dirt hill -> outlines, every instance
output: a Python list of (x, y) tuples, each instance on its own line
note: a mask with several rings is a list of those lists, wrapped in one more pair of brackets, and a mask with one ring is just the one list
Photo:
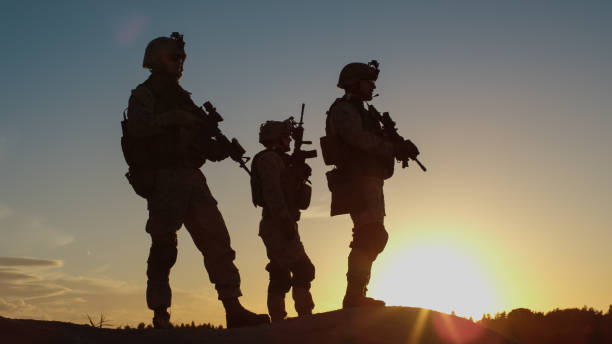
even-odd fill
[(399, 307), (388, 307), (374, 310), (358, 309), (327, 312), (300, 319), (292, 319), (272, 325), (226, 330), (213, 330), (204, 328), (160, 330), (149, 329), (135, 330), (102, 329), (70, 323), (0, 318), (0, 343), (107, 343), (117, 344), (160, 343), (208, 343), (212, 344), (229, 343), (275, 343), (359, 344), (391, 343), (414, 344), (469, 343), (505, 344), (511, 343), (496, 333), (478, 326), (470, 321), (441, 313), (417, 308)]

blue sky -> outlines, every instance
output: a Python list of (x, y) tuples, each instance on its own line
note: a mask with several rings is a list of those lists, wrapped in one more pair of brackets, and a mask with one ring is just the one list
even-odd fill
[[(612, 5), (605, 1), (545, 1), (299, 2), (117, 2), (34, 2), (0, 4), (1, 73), (0, 158), (0, 256), (49, 260), (48, 265), (15, 265), (15, 260), (0, 261), (0, 314), (84, 321), (83, 313), (105, 310), (120, 323), (146, 321), (143, 287), (148, 239), (143, 229), (146, 218), (145, 202), (133, 194), (123, 177), (126, 167), (120, 152), (120, 119), (131, 89), (147, 78), (148, 72), (140, 67), (145, 46), (152, 38), (178, 31), (185, 35), (187, 56), (182, 84), (199, 104), (210, 99), (224, 117), (223, 131), (239, 139), (251, 155), (258, 151), (257, 134), (259, 123), (296, 114), (302, 101), (306, 103), (306, 136), (315, 141), (323, 134), (324, 113), (340, 91), (335, 86), (339, 70), (348, 62), (379, 59), (382, 69), (375, 106), (394, 115), (402, 134), (418, 144), (428, 172), (398, 169), (386, 188), (391, 242), (379, 266), (393, 266), (394, 253), (422, 240), (462, 242), (455, 249), (473, 254), (498, 295), (489, 312), (521, 306), (539, 309), (588, 305), (606, 309), (611, 300), (601, 286), (612, 283), (607, 246), (611, 239), (609, 206), (611, 194), (612, 62)], [(229, 227), (243, 277), (246, 303), (265, 311), (265, 252), (256, 232), (259, 211), (251, 207), (247, 176), (230, 160), (203, 168)], [(341, 298), (350, 226), (348, 218), (326, 218), (329, 199), (321, 160), (313, 164), (314, 202), (301, 224), (304, 243), (319, 271), (312, 291), (321, 301), (319, 310), (334, 309)], [(179, 260), (171, 278), (178, 292), (174, 315), (222, 323), (222, 313), (201, 264), (201, 258), (186, 233), (181, 233)], [(123, 297), (132, 301), (130, 310), (120, 309), (113, 301)], [(188, 308), (188, 304), (207, 305), (209, 311)], [(91, 294), (107, 301), (95, 303)]]

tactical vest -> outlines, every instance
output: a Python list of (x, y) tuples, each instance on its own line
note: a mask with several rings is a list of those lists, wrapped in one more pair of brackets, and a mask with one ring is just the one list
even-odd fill
[[(167, 127), (159, 134), (151, 137), (137, 138), (129, 135), (129, 129), (130, 123), (128, 110), (128, 117), (122, 123), (123, 133), (122, 144), (126, 161), (131, 169), (157, 169), (177, 166), (198, 168), (202, 166), (205, 161), (205, 156), (198, 145), (199, 133), (198, 128)], [(181, 110), (194, 113), (201, 111), (192, 101), (189, 93), (177, 85), (162, 86), (154, 84), (150, 78), (138, 87), (144, 87), (152, 93), (155, 99), (153, 110), (153, 116), (157, 116), (165, 112), (173, 110)]]
[(252, 165), (252, 172), (250, 181), (252, 194), (253, 205), (265, 208), (263, 193), (261, 182), (257, 176), (259, 160), (262, 154), (271, 151), (278, 155), (282, 160), (284, 164), (284, 168), (280, 174), (280, 181), (283, 194), (288, 209), (290, 213), (295, 215), (299, 220), (299, 209), (304, 210), (308, 208), (311, 200), (311, 187), (307, 184), (305, 180), (300, 180), (293, 171), (292, 166), (291, 156), (287, 154), (268, 149), (258, 152), (253, 158)]
[(360, 103), (352, 102), (343, 98), (338, 98), (333, 103), (327, 113), (326, 124), (326, 136), (321, 138), (321, 147), (323, 152), (324, 160), (327, 165), (334, 165), (346, 175), (356, 176), (363, 175), (386, 179), (392, 176), (394, 168), (394, 158), (386, 159), (376, 156), (345, 143), (339, 135), (331, 130), (330, 121), (330, 114), (333, 108), (342, 102), (347, 102), (359, 112), (362, 126), (365, 130), (383, 139), (384, 135), (380, 121), (377, 114), (369, 109), (364, 109)]
[[(130, 132), (138, 131), (137, 125), (145, 125), (129, 119), (131, 108), (127, 108), (127, 117), (125, 110), (123, 115), (121, 144), (124, 157), (130, 169), (125, 175), (135, 192), (141, 197), (148, 198), (152, 195), (155, 183), (156, 171), (163, 168), (174, 167), (190, 167), (197, 168), (201, 167), (205, 160), (205, 156), (198, 148), (197, 142), (199, 133), (198, 128), (165, 127), (158, 135), (142, 137), (131, 135)], [(195, 112), (199, 109), (192, 101), (188, 92), (184, 90), (178, 85), (167, 87), (160, 83), (156, 84), (149, 79), (139, 86), (147, 89), (153, 96), (153, 117), (168, 111), (178, 109), (191, 112)]]

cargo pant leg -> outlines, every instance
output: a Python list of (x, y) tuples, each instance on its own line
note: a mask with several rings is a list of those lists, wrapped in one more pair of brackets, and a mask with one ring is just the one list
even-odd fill
[(385, 248), (388, 238), (388, 234), (385, 229), (384, 224), (385, 210), (383, 190), (383, 180), (375, 178), (364, 178), (361, 182), (360, 188), (363, 193), (363, 206), (359, 211), (351, 212), (350, 215), (354, 225), (353, 232), (353, 239), (350, 245), (351, 250), (348, 259), (348, 264), (347, 279), (357, 284), (366, 286), (369, 282), (372, 265), (378, 255)]
[(292, 281), (291, 272), (288, 267), (279, 265), (276, 261), (270, 261), (265, 268), (269, 275), (268, 293), (281, 294), (286, 294), (290, 290)]
[[(291, 288), (293, 289), (292, 295), (295, 302), (295, 308), (299, 315), (311, 314), (314, 307), (314, 303), (310, 293), (311, 283), (315, 276), (315, 268), (306, 253), (297, 230), (297, 222), (295, 225), (295, 235), (289, 240), (284, 232), (278, 227), (278, 222), (268, 218), (264, 218), (260, 223), (260, 230), (259, 234), (263, 241), (266, 248), (267, 255), (271, 262), (265, 267), (270, 275), (270, 280), (268, 288), (268, 305), (271, 316), (277, 313), (274, 307), (270, 307), (271, 303), (270, 301), (274, 294), (280, 295), (284, 298), (285, 293)], [(283, 314), (284, 312), (284, 300), (283, 302)]]
[(351, 249), (348, 259), (348, 263), (347, 280), (365, 286), (369, 283), (372, 266), (378, 255), (385, 247), (388, 239), (388, 235), (384, 227), (381, 223), (374, 223), (363, 226), (353, 228), (353, 239), (350, 245)]
[(277, 222), (271, 219), (264, 218), (260, 223), (260, 229), (259, 234), (263, 241), (266, 248), (267, 255), (273, 265), (287, 269), (291, 272), (293, 276), (291, 282), (292, 285), (299, 285), (305, 287), (310, 287), (310, 282), (314, 279), (315, 269), (310, 260), (304, 248), (303, 244), (297, 231), (297, 222), (295, 225), (296, 234), (293, 238), (287, 239), (285, 235), (278, 226)]
[(166, 213), (162, 212), (151, 212), (146, 226), (146, 231), (151, 235), (152, 242), (147, 263), (147, 289), (146, 294), (147, 304), (150, 309), (167, 308), (171, 306), (171, 289), (169, 283), (169, 276), (171, 268), (175, 264), (177, 256), (177, 231), (180, 227), (181, 223)]
[(209, 279), (215, 286), (220, 300), (241, 297), (240, 284), (240, 276), (237, 268), (233, 262), (235, 258), (235, 251), (231, 248), (230, 237), (227, 228), (220, 212), (215, 203), (195, 201), (189, 208), (185, 218), (185, 227), (189, 232), (197, 248), (202, 252), (204, 259), (204, 265), (209, 275)]
[(151, 235), (152, 241), (148, 262), (147, 274), (148, 278), (147, 287), (147, 302), (150, 309), (169, 307), (171, 303), (171, 292), (169, 284), (169, 275), (171, 267), (175, 264), (177, 255), (177, 231), (181, 227), (183, 216), (189, 202), (192, 187), (189, 177), (195, 173), (187, 169), (170, 168), (157, 171), (155, 178), (155, 185), (153, 194), (148, 199), (149, 218), (145, 230)]

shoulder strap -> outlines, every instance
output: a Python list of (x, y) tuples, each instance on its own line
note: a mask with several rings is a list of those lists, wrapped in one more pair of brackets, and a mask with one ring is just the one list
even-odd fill
[(374, 116), (378, 122), (382, 125), (383, 124), (382, 120), (382, 116), (380, 113), (373, 105), (369, 104), (368, 105), (368, 112), (372, 113), (374, 114), (373, 118)]
[(155, 105), (156, 96), (152, 89), (147, 86), (147, 82), (144, 82), (134, 89), (133, 89), (131, 93), (134, 98), (138, 100), (144, 106), (152, 111)]
[(326, 115), (330, 115), (329, 114), (331, 110), (331, 109), (339, 103), (345, 100), (343, 97), (341, 98), (336, 98), (335, 100), (330, 106), (327, 112), (326, 111)]

